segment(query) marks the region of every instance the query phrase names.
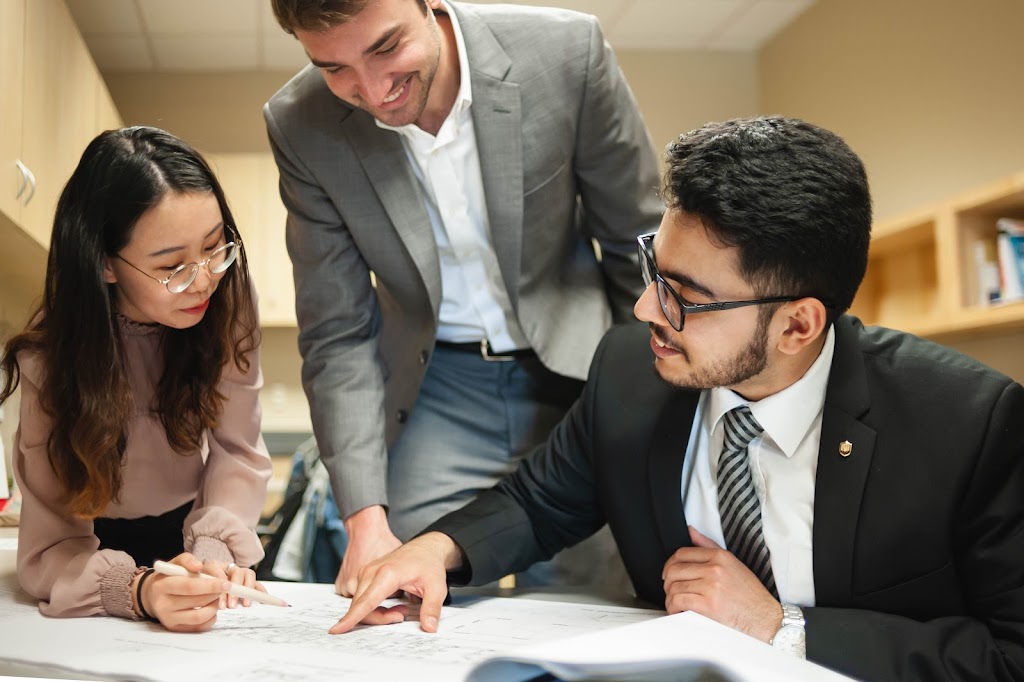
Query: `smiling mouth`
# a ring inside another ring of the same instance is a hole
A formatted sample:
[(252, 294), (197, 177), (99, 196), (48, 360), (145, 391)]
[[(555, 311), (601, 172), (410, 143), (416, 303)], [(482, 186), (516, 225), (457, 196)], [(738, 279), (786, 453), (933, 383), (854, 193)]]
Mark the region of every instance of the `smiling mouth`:
[(393, 102), (397, 100), (405, 91), (409, 84), (409, 79), (407, 79), (397, 91), (382, 100), (382, 104), (388, 104)]
[(669, 341), (664, 340), (661, 335), (661, 329), (650, 323), (649, 328), (652, 338), (652, 347), (656, 347), (658, 351), (665, 351), (666, 355), (658, 357), (668, 357), (668, 354), (677, 354), (687, 358), (689, 357), (683, 349), (674, 345)]
[(649, 325), (652, 336), (654, 341), (659, 347), (663, 348), (667, 348), (671, 350), (677, 350), (667, 342), (661, 339), (659, 334), (660, 330), (652, 324), (653, 325)]

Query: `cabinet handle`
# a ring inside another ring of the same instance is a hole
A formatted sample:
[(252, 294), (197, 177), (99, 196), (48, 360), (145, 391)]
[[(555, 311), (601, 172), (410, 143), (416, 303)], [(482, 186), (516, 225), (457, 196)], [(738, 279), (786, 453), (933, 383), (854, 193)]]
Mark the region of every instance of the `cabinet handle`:
[(21, 182), (17, 193), (14, 199), (20, 199), (26, 188), (28, 183), (28, 170), (27, 168), (20, 159), (16, 159), (15, 163), (21, 175)]
[(23, 203), (23, 206), (27, 206), (34, 196), (36, 189), (36, 180), (34, 175), (30, 169), (26, 166), (23, 166), (25, 174), (26, 174), (30, 185), (30, 191)]

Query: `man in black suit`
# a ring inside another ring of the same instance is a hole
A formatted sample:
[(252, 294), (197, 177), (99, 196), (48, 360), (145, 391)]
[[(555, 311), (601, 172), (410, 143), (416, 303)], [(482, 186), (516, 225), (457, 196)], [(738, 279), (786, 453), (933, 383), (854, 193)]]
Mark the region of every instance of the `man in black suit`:
[(634, 311), (646, 325), (613, 328), (595, 354), (584, 394), (542, 447), (500, 484), (362, 572), (354, 601), (332, 632), (402, 619), (402, 609), (375, 608), (398, 588), (422, 597), (420, 620), (424, 630), (435, 631), (447, 581), (480, 584), (528, 565), (586, 537), (608, 522), (639, 596), (673, 613), (690, 609), (773, 645), (852, 676), (869, 680), (1024, 679), (1024, 387), (1005, 376), (951, 350), (900, 332), (867, 327), (843, 313), (850, 305), (866, 269), (870, 229), (870, 199), (863, 164), (838, 136), (802, 121), (773, 117), (714, 123), (684, 135), (668, 149), (664, 193), (669, 206), (659, 231), (638, 240), (646, 289)]

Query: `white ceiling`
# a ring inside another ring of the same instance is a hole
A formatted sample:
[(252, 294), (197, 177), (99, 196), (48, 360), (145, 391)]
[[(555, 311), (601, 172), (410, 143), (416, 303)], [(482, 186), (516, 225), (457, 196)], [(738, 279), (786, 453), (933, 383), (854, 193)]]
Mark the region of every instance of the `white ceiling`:
[[(100, 71), (149, 71), (172, 72), (250, 70), (296, 70), (308, 61), (296, 40), (282, 31), (272, 16), (269, 0), (66, 0)], [(610, 42), (618, 49), (674, 49), (755, 50), (812, 5), (816, 0), (520, 0), (516, 4), (557, 6), (597, 14)], [(476, 0), (490, 5), (499, 0)]]

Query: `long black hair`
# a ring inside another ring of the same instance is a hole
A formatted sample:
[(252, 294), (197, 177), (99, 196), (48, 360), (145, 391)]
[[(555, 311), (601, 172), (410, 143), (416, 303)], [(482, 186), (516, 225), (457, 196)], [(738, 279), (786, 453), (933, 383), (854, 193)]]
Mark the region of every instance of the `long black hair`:
[(198, 453), (204, 430), (216, 425), (225, 398), (216, 389), (229, 361), (245, 372), (260, 338), (245, 254), (222, 189), (209, 165), (196, 150), (170, 133), (151, 127), (133, 127), (103, 132), (89, 144), (60, 197), (55, 214), (42, 303), (27, 328), (8, 341), (0, 365), (7, 376), (0, 394), (0, 404), (16, 390), (21, 376), (16, 355), (22, 351), (38, 354), (43, 370), (39, 392), (40, 407), (54, 421), (47, 448), (51, 465), (66, 492), (70, 513), (89, 519), (100, 514), (110, 501), (121, 497), (121, 471), (129, 422), (135, 409), (127, 378), (113, 286), (104, 280), (104, 263), (125, 247), (139, 218), (169, 193), (213, 193), (219, 205), (228, 241), (236, 241), (240, 250), (236, 264), (225, 272), (203, 321), (187, 329), (163, 328), (164, 368), (153, 405), (141, 406), (159, 416), (171, 446), (182, 455)]

